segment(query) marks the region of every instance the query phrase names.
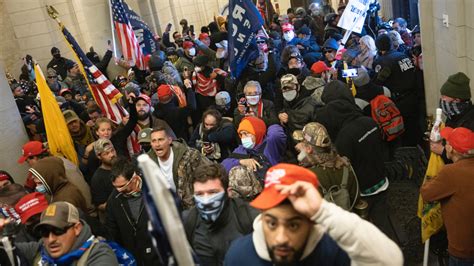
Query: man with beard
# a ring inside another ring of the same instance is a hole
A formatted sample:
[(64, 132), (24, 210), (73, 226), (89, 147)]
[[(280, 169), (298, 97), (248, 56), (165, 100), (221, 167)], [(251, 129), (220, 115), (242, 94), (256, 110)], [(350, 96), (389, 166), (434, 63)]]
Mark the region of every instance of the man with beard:
[(111, 180), (111, 171), (112, 165), (117, 156), (115, 149), (111, 141), (107, 139), (98, 139), (94, 144), (94, 149), (98, 159), (101, 161), (101, 165), (97, 169), (94, 174), (91, 180), (91, 187), (92, 201), (97, 207), (99, 211), (105, 211), (107, 200), (112, 192), (113, 188)]
[(78, 116), (74, 111), (70, 110), (65, 110), (63, 113), (69, 131), (74, 142), (75, 149), (78, 154), (78, 157), (81, 158), (84, 156), (84, 152), (86, 147), (95, 140), (92, 132), (89, 126), (86, 125)]
[(60, 76), (61, 80), (63, 80), (64, 81), (67, 76), (67, 73), (66, 62), (71, 60), (61, 57), (61, 55), (60, 50), (56, 47), (51, 48), (51, 53), (53, 57), (51, 61), (47, 64), (47, 69), (51, 68)]
[(135, 105), (137, 111), (138, 117), (137, 126), (139, 127), (139, 131), (146, 128), (162, 127), (166, 127), (173, 139), (177, 139), (174, 133), (166, 121), (157, 118), (152, 115), (151, 108), (151, 101), (150, 97), (145, 94), (140, 94), (137, 98)]
[(334, 204), (323, 199), (317, 190), (318, 182), (316, 175), (309, 170), (295, 165), (285, 164), (278, 164), (268, 170), (265, 180), (265, 190), (249, 205), (263, 211), (253, 222), (254, 232), (233, 242), (225, 258), (225, 265), (351, 265), (403, 265), (402, 253), (396, 244), (370, 223), (349, 212), (345, 211)]

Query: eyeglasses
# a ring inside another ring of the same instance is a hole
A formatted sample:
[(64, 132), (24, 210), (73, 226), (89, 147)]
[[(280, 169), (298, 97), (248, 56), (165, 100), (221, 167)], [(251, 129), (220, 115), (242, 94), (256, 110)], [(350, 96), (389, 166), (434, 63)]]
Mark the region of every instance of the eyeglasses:
[(47, 76), (48, 79), (57, 78), (57, 76)]
[(267, 42), (264, 40), (257, 40), (256, 43), (259, 44), (264, 44)]
[(329, 53), (331, 53), (335, 50), (328, 49), (327, 50), (323, 50), (323, 52), (324, 54)]
[(51, 226), (43, 226), (38, 229), (38, 232), (40, 236), (46, 238), (47, 236), (48, 238), (51, 233), (56, 236), (60, 236), (64, 234), (71, 228), (75, 225), (73, 224), (63, 228), (59, 228)]

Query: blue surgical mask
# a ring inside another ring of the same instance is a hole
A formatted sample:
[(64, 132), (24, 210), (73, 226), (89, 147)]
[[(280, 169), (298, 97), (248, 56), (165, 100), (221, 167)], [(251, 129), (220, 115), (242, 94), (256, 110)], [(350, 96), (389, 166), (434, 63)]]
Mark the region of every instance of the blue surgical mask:
[(37, 185), (35, 189), (36, 191), (42, 193), (42, 194), (46, 194), (47, 192), (46, 187), (43, 185)]
[(252, 139), (251, 137), (245, 137), (241, 139), (242, 144), (244, 148), (249, 149), (250, 149), (254, 148), (255, 144)]
[(224, 205), (225, 192), (223, 191), (208, 197), (194, 195), (194, 200), (198, 211), (202, 219), (209, 222), (215, 222), (221, 213), (223, 209)]

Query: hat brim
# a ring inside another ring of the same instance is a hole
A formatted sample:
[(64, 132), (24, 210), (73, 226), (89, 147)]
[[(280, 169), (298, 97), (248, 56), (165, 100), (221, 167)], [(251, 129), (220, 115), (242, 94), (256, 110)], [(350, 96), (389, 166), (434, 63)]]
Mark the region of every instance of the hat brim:
[(17, 162), (20, 164), (22, 164), (26, 161), (27, 157), (25, 156), (20, 156), (20, 157)]
[(21, 223), (24, 224), (33, 216), (39, 214), (41, 214), (47, 207), (47, 205), (43, 207), (40, 205), (39, 205), (29, 210), (28, 211), (27, 213), (22, 216), (21, 217)]
[(47, 225), (52, 226), (57, 228), (61, 228), (61, 229), (66, 227), (70, 225), (69, 223), (61, 221), (53, 220), (48, 220), (41, 222), (34, 227), (35, 232), (36, 231), (41, 227)]
[(450, 136), (454, 130), (454, 129), (450, 127), (446, 127), (442, 129), (440, 133), (442, 137), (443, 138), (447, 140)]
[(253, 200), (250, 204), (253, 208), (264, 210), (272, 208), (278, 205), (286, 199), (289, 196), (285, 194), (281, 194), (278, 190), (276, 190), (275, 186), (270, 186), (262, 191), (262, 193)]

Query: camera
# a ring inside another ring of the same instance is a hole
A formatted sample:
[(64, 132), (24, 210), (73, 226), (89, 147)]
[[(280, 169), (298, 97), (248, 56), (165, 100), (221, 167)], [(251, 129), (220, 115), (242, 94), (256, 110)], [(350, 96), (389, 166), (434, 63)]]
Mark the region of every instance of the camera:
[(357, 69), (345, 69), (343, 70), (342, 71), (342, 77), (345, 78), (349, 77), (350, 78), (358, 76), (357, 71)]

